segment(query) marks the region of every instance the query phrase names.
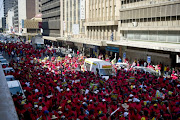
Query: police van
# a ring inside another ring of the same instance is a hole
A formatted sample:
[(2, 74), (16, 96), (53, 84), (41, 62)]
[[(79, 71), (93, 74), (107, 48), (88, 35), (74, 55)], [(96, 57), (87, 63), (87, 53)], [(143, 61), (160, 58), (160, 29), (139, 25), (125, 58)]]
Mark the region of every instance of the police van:
[(86, 58), (84, 62), (84, 67), (85, 71), (90, 71), (96, 73), (94, 74), (98, 74), (107, 80), (108, 78), (109, 80), (109, 76), (114, 76), (115, 74), (114, 68), (113, 67), (111, 63), (106, 61), (95, 58)]

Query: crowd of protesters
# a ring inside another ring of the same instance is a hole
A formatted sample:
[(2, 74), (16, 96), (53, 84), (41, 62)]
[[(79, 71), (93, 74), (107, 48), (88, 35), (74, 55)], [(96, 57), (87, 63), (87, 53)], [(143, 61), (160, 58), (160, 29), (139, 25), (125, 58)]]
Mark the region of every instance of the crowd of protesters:
[[(30, 44), (18, 43), (13, 43), (9, 44), (1, 44), (1, 50), (9, 54), (9, 57), (19, 56), (20, 58), (16, 62), (13, 58), (10, 64), (15, 70), (14, 77), (20, 81), (26, 97), (24, 97), (20, 92), (13, 96), (14, 103), (20, 120), (49, 120), (53, 119), (60, 120), (122, 120), (180, 120), (180, 82), (174, 78), (157, 77), (141, 71), (132, 71), (118, 70), (117, 75), (109, 78), (108, 81), (93, 73), (85, 71), (79, 71), (75, 70), (82, 65), (83, 61), (80, 61), (78, 57), (74, 58), (65, 57), (64, 59), (52, 58), (44, 61), (40, 59), (43, 54), (50, 54), (54, 51), (44, 50), (35, 50)], [(14, 55), (10, 54), (12, 51)]]

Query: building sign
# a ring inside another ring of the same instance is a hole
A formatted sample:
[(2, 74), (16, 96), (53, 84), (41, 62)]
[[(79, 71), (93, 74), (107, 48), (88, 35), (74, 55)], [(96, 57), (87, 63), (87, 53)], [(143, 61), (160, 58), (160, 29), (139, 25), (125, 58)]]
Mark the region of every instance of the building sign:
[(79, 24), (73, 24), (72, 29), (73, 34), (75, 35), (79, 34)]
[(22, 18), (22, 28), (24, 28), (24, 20)]
[(85, 0), (81, 0), (80, 3), (80, 19), (85, 19)]
[(66, 28), (66, 23), (67, 22), (63, 21), (63, 26), (65, 28), (63, 28), (65, 32)]
[(106, 51), (109, 51), (119, 53), (119, 48), (117, 47), (113, 47), (107, 46), (106, 49)]
[(147, 56), (147, 63), (151, 63), (151, 56)]
[(126, 56), (126, 52), (123, 53), (123, 57), (125, 60)]

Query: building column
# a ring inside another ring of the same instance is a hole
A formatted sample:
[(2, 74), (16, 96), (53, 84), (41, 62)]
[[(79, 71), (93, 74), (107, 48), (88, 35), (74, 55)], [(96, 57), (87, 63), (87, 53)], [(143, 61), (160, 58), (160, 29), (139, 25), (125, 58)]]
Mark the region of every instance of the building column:
[(113, 26), (114, 30), (113, 34), (115, 42), (117, 39), (116, 38), (116, 34), (117, 30), (116, 32), (116, 26)]
[(108, 39), (108, 26), (104, 27), (106, 28), (106, 32), (105, 35), (107, 41)]
[(72, 0), (72, 26), (74, 23), (74, 13), (75, 9), (74, 5), (74, 3), (75, 5), (74, 0)]
[(109, 22), (110, 18), (110, 0), (108, 0), (108, 17), (107, 15), (108, 19), (107, 19)]
[(107, 21), (107, 10), (106, 7), (107, 9), (106, 4), (106, 0), (104, 3), (104, 21)]
[(78, 10), (78, 6), (79, 8), (78, 4), (78, 0), (76, 0), (76, 24), (78, 24), (78, 15), (79, 17)]
[(66, 30), (65, 31), (67, 37), (67, 22), (68, 24), (67, 20), (67, 16), (68, 18), (67, 13), (67, 0), (64, 0), (65, 5), (64, 9), (65, 9), (64, 15), (65, 13), (65, 23), (66, 29), (65, 27)]
[(101, 37), (103, 41), (105, 39), (104, 36), (104, 32), (105, 28), (106, 27), (102, 26), (102, 33)]
[(92, 22), (94, 10), (93, 9), (93, 0), (91, 0), (91, 18), (90, 22)]
[(61, 6), (64, 6), (63, 2), (60, 2), (60, 7), (61, 5), (60, 10), (61, 14), (60, 19), (60, 29), (61, 27), (60, 31), (60, 35), (62, 38), (64, 29), (63, 14), (63, 7)]
[(111, 17), (112, 15), (112, 20), (115, 20), (115, 15), (116, 17), (115, 13), (114, 0), (112, 0), (112, 13)]
[(70, 13), (70, 6), (71, 8), (70, 4), (71, 0), (68, 0), (68, 18), (69, 16), (68, 21), (68, 33), (72, 32), (71, 31), (70, 26), (70, 21), (71, 23), (70, 18), (71, 18)]

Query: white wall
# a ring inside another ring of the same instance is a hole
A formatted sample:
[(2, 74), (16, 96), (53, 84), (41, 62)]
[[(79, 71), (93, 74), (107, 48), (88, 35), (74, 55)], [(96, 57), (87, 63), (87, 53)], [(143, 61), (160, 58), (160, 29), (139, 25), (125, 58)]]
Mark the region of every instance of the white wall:
[(7, 28), (10, 33), (11, 31), (11, 27), (13, 30), (14, 26), (13, 28), (13, 24), (14, 10), (12, 9), (10, 9), (7, 14), (7, 18), (6, 23), (8, 27)]
[(27, 19), (26, 14), (26, 0), (18, 0), (18, 13), (19, 27), (19, 32), (20, 34), (22, 30), (20, 29), (23, 29), (23, 32), (21, 33), (27, 33), (27, 29), (23, 28), (22, 27), (22, 20), (23, 20)]
[(0, 28), (2, 28), (2, 18), (0, 18)]

